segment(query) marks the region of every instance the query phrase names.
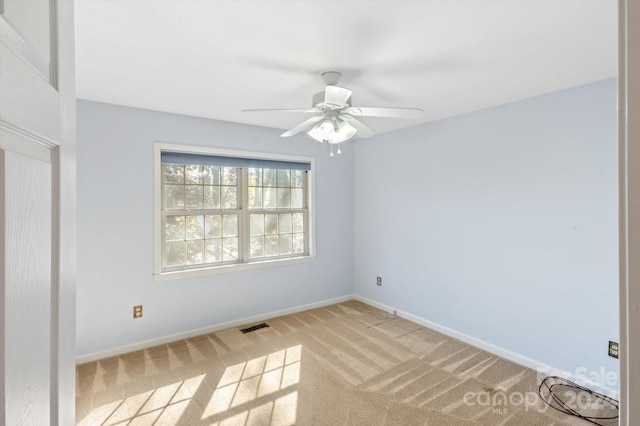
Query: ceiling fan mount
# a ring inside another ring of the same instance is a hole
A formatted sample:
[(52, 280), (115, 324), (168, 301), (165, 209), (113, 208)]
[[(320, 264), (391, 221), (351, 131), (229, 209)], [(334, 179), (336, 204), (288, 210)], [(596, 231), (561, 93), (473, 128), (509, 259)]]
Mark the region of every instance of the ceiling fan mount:
[(380, 117), (410, 119), (420, 119), (423, 115), (423, 110), (415, 108), (390, 108), (368, 107), (353, 107), (351, 102), (352, 96), (352, 90), (337, 85), (342, 75), (335, 71), (326, 71), (321, 76), (326, 85), (325, 90), (312, 95), (312, 109), (245, 109), (246, 112), (275, 111), (297, 112), (311, 114), (316, 114), (293, 128), (283, 133), (281, 137), (289, 137), (301, 132), (305, 132), (314, 139), (320, 142), (327, 142), (331, 144), (339, 144), (355, 136), (362, 138), (373, 136), (375, 132), (355, 117)]
[(337, 85), (342, 75), (340, 72), (334, 71), (326, 71), (321, 74), (322, 79), (324, 80), (327, 86)]

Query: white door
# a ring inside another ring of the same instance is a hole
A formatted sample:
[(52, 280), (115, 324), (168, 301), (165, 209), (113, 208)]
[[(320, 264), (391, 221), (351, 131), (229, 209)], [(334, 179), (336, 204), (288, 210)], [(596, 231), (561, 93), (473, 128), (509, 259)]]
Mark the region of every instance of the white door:
[(0, 0), (0, 312), (0, 379), (0, 425), (71, 425), (75, 423), (75, 113), (73, 18), (73, 2), (69, 0)]

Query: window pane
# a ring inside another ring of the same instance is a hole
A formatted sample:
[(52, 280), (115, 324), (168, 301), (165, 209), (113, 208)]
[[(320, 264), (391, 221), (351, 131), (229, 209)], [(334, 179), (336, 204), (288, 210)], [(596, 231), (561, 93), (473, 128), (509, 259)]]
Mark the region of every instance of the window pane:
[(217, 166), (214, 166), (212, 170), (212, 184), (216, 185), (220, 185), (222, 182), (222, 174), (221, 167)]
[(202, 239), (204, 236), (204, 216), (199, 215), (197, 216), (186, 216), (186, 239), (191, 240)]
[[(237, 215), (223, 215), (223, 237), (234, 237), (238, 235), (238, 219)], [(236, 245), (237, 247), (237, 242)]]
[(304, 234), (299, 233), (297, 234), (293, 234), (293, 253), (304, 253)]
[(262, 188), (256, 187), (248, 187), (249, 207), (251, 209), (262, 209)]
[(248, 181), (249, 179), (248, 185), (253, 187), (262, 186), (262, 169), (256, 168), (249, 168), (248, 171)]
[(252, 214), (250, 217), (250, 235), (264, 235), (264, 214)]
[(165, 231), (166, 241), (185, 240), (185, 216), (166, 216), (166, 226)]
[(186, 185), (185, 188), (185, 209), (191, 210), (192, 209), (202, 209), (203, 203), (203, 187), (199, 185)]
[(185, 184), (202, 184), (202, 166), (196, 165), (186, 165), (185, 168)]
[(290, 187), (290, 171), (288, 170), (278, 170), (277, 173), (278, 184), (276, 185), (279, 187)]
[(277, 189), (278, 199), (278, 208), (290, 208), (291, 204), (290, 192), (290, 188), (279, 188)]
[(237, 169), (232, 167), (222, 167), (222, 184), (225, 185), (236, 185), (237, 179)]
[(222, 209), (237, 209), (237, 187), (225, 186), (222, 189)]
[(205, 218), (205, 224), (206, 238), (220, 238), (222, 235), (222, 219), (221, 215), (206, 215)]
[(302, 213), (295, 213), (291, 216), (293, 216), (293, 225), (292, 229), (294, 233), (304, 232), (304, 214)]
[(188, 265), (199, 264), (203, 263), (203, 254), (204, 240), (199, 240), (195, 241), (186, 241), (187, 251), (187, 255), (186, 264)]
[(162, 165), (163, 170), (164, 180), (167, 183), (184, 183), (184, 167), (176, 165)]
[(272, 236), (266, 236), (265, 238), (264, 251), (264, 255), (267, 256), (277, 256), (278, 254), (278, 238), (277, 234)]
[(206, 263), (218, 262), (222, 261), (222, 239), (205, 239), (206, 253)]
[(164, 203), (166, 209), (184, 209), (184, 186), (180, 185), (165, 185), (164, 198), (165, 196), (165, 205)]
[(211, 185), (220, 185), (220, 166), (203, 166), (203, 183)]
[(265, 234), (277, 234), (278, 232), (277, 225), (278, 227), (278, 215), (276, 214), (265, 214), (265, 226), (264, 224), (265, 230)]
[(251, 258), (262, 257), (264, 256), (264, 237), (260, 236), (258, 237), (251, 237), (250, 240), (250, 256)]
[(292, 215), (290, 214), (279, 214), (279, 226), (278, 231), (280, 234), (291, 233), (292, 231)]
[(220, 186), (204, 186), (204, 209), (220, 209)]
[(295, 188), (291, 189), (291, 208), (302, 208), (304, 207), (303, 202), (303, 189), (301, 188)]
[(282, 255), (287, 255), (292, 253), (292, 235), (290, 234), (279, 235), (279, 254)]
[(181, 266), (185, 264), (185, 241), (178, 241), (176, 242), (168, 242), (166, 245), (166, 259), (168, 267), (177, 266)]
[(275, 209), (277, 206), (277, 192), (276, 188), (264, 188), (263, 208), (266, 209)]
[(223, 261), (236, 260), (238, 257), (238, 238), (223, 238)]
[(304, 187), (304, 177), (305, 171), (301, 170), (292, 170), (291, 173), (291, 187), (302, 188)]
[(263, 185), (267, 187), (276, 187), (277, 185), (277, 170), (275, 169), (263, 169)]

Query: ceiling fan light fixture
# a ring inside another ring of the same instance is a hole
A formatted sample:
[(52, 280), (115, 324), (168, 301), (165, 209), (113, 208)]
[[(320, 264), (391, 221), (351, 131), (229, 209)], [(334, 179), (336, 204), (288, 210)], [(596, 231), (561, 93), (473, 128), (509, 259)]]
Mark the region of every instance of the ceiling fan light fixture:
[(319, 142), (327, 142), (331, 145), (330, 156), (334, 156), (333, 145), (338, 145), (336, 153), (341, 154), (340, 144), (354, 137), (365, 138), (373, 136), (376, 132), (360, 121), (360, 117), (379, 117), (409, 119), (421, 119), (425, 113), (418, 108), (374, 107), (355, 107), (351, 106), (352, 98), (352, 90), (337, 85), (341, 76), (340, 72), (330, 71), (321, 74), (326, 86), (324, 91), (318, 92), (312, 96), (312, 108), (295, 110), (289, 109), (246, 109), (242, 111), (279, 111), (307, 113), (316, 114), (283, 133), (280, 137), (289, 137), (305, 131), (310, 137)]
[(312, 138), (320, 142), (327, 142), (331, 144), (338, 144), (352, 138), (358, 132), (355, 128), (345, 121), (334, 118), (325, 118), (318, 123), (310, 130), (306, 133)]

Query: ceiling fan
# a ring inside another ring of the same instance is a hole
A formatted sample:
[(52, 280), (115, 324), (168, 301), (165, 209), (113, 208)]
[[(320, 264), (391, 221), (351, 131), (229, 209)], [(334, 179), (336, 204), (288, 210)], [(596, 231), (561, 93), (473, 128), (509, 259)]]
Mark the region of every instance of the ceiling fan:
[(338, 145), (338, 154), (340, 151), (339, 144), (355, 136), (361, 138), (373, 136), (375, 132), (356, 118), (358, 117), (379, 117), (409, 119), (420, 119), (423, 115), (423, 110), (415, 108), (391, 108), (369, 107), (354, 107), (351, 103), (352, 90), (337, 86), (341, 73), (334, 71), (328, 71), (321, 75), (327, 86), (324, 91), (316, 93), (312, 98), (312, 108), (308, 109), (244, 109), (243, 112), (263, 112), (267, 111), (298, 112), (314, 115), (296, 126), (283, 133), (280, 137), (289, 137), (301, 132), (305, 132), (314, 139), (320, 142), (328, 142), (331, 146), (331, 156), (333, 156), (333, 145)]

